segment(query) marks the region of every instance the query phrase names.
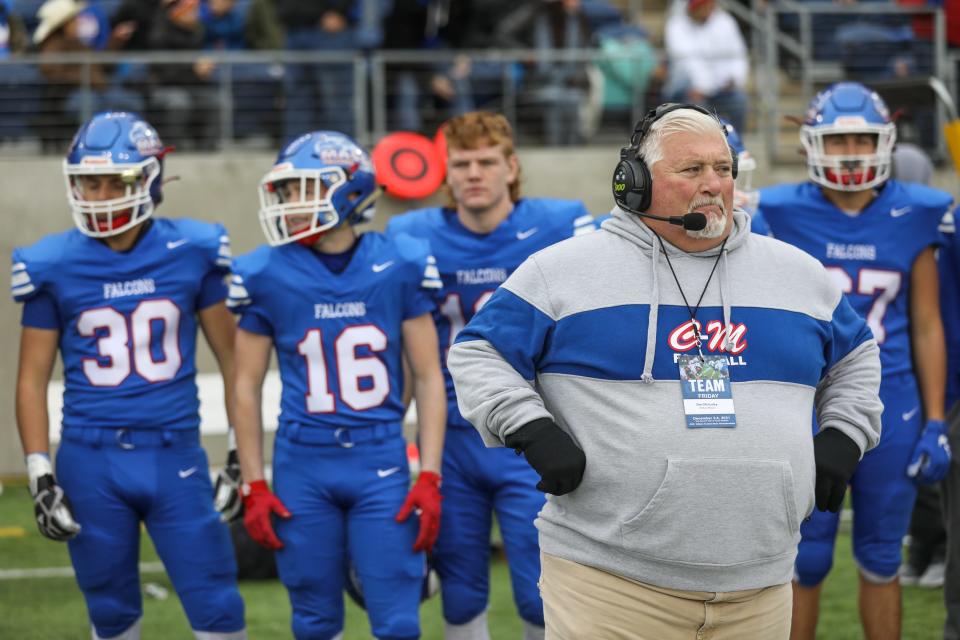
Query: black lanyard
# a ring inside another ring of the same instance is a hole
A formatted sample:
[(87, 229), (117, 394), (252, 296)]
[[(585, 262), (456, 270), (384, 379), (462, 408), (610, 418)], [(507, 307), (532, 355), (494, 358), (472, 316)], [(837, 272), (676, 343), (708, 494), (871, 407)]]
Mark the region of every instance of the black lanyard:
[(682, 287), (670, 260), (668, 253), (659, 234), (655, 234), (657, 237), (666, 260), (690, 315), (692, 327), (695, 335), (696, 345), (700, 358), (701, 362), (704, 362), (704, 357), (702, 351), (702, 344), (701, 335), (697, 321), (696, 316), (703, 298), (722, 255), (729, 235), (725, 238), (720, 246), (720, 250), (695, 307), (691, 308), (686, 298)]

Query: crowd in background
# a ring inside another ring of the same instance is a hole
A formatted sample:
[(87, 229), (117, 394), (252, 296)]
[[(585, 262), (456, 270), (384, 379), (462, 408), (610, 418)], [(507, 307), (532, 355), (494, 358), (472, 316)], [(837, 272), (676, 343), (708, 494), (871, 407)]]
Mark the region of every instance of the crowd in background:
[[(0, 0), (0, 60), (14, 61), (23, 54), (60, 55), (47, 64), (0, 64), (0, 140), (41, 139), (45, 151), (59, 152), (73, 127), (85, 116), (107, 108), (143, 112), (181, 148), (213, 148), (220, 138), (266, 137), (270, 145), (318, 124), (352, 134), (359, 130), (354, 100), (360, 83), (378, 82), (365, 62), (373, 52), (387, 56), (380, 88), (386, 97), (386, 129), (432, 133), (445, 118), (476, 108), (503, 110), (508, 95), (523, 139), (554, 145), (580, 144), (591, 139), (601, 123), (615, 121), (619, 131), (630, 124), (644, 105), (669, 99), (708, 104), (741, 130), (750, 130), (750, 25), (712, 0), (678, 0), (644, 4), (644, 12), (663, 11), (662, 27), (649, 33), (645, 16), (628, 14), (629, 3), (613, 0), (300, 0)], [(871, 82), (913, 78), (932, 74), (932, 17), (884, 14), (881, 6), (926, 4), (928, 0), (858, 0), (849, 4), (877, 2), (877, 14), (815, 14), (812, 23), (812, 59), (840, 62), (847, 78)], [(265, 61), (219, 64), (204, 51), (287, 51), (300, 56), (282, 63)], [(77, 64), (85, 52), (151, 53), (166, 61)], [(960, 0), (936, 0), (946, 13), (948, 45), (960, 46)], [(799, 35), (800, 16), (781, 13), (778, 27), (786, 34)], [(477, 51), (530, 51), (496, 60), (469, 54)], [(929, 147), (934, 132), (930, 128), (918, 137)], [(795, 62), (785, 53), (782, 64), (789, 70)]]

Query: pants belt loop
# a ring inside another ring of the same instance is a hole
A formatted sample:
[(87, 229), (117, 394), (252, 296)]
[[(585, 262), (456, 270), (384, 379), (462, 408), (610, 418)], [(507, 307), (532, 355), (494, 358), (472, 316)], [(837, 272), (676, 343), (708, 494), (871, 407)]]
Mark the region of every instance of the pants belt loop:
[(174, 439), (174, 433), (168, 429), (164, 429), (162, 432), (162, 445), (165, 447), (169, 447), (173, 443)]
[(101, 437), (104, 431), (100, 428), (94, 427), (87, 427), (82, 429), (81, 434), (81, 442), (89, 446), (100, 448), (102, 445)]
[(284, 425), (284, 436), (289, 440), (293, 442), (300, 442), (300, 429), (298, 423), (291, 422)]

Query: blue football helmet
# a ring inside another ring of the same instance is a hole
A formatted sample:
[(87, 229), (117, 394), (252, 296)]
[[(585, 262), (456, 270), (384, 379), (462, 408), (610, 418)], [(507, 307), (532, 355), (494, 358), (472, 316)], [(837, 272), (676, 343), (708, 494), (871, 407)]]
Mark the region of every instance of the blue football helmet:
[[(128, 112), (104, 112), (95, 115), (77, 131), (63, 164), (68, 200), (76, 226), (85, 235), (98, 238), (117, 235), (141, 223), (151, 216), (155, 207), (162, 201), (163, 157), (167, 151), (153, 127), (139, 116)], [(124, 195), (106, 200), (98, 200), (89, 190), (87, 176), (119, 177), (124, 186)]]
[(734, 205), (751, 213), (756, 210), (759, 199), (759, 191), (752, 186), (753, 174), (757, 167), (756, 160), (746, 148), (740, 135), (734, 126), (727, 119), (720, 118), (721, 123), (725, 130), (728, 143), (732, 149), (737, 155), (738, 169), (735, 186)]
[(353, 225), (371, 220), (374, 214), (373, 204), (382, 192), (376, 183), (373, 165), (369, 154), (348, 136), (334, 131), (316, 131), (300, 136), (281, 149), (275, 164), (260, 182), (260, 221), (267, 240), (273, 246), (296, 242), (312, 244), (324, 233), (345, 223)]
[[(822, 91), (811, 101), (800, 132), (801, 141), (806, 152), (809, 176), (812, 181), (825, 187), (841, 191), (861, 191), (873, 188), (888, 180), (891, 174), (893, 148), (896, 141), (896, 129), (886, 105), (878, 94), (861, 84), (853, 82), (840, 82)], [(828, 135), (867, 134), (876, 136), (874, 153), (858, 155), (828, 155), (825, 151), (824, 140)]]

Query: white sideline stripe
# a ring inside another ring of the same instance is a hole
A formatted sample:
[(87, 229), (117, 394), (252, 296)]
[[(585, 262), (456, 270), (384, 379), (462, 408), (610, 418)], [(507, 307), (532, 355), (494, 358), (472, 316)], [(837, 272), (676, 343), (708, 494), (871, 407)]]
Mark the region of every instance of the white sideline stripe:
[[(226, 435), (229, 425), (223, 401), (223, 383), (220, 374), (203, 373), (196, 376), (200, 402), (201, 434), (206, 435)], [(262, 415), (264, 432), (273, 432), (277, 430), (280, 407), (281, 385), (278, 371), (272, 368), (266, 375), (262, 393), (263, 403)], [(60, 427), (62, 419), (62, 401), (64, 385), (62, 380), (54, 380), (49, 383), (47, 395), (49, 422), (49, 435), (51, 443), (60, 443)], [(411, 402), (404, 423), (409, 424), (416, 424), (415, 402)]]
[[(15, 580), (37, 578), (49, 578), (74, 577), (74, 569), (68, 566), (66, 567), (52, 567), (25, 569), (10, 569), (0, 570), (0, 580)], [(142, 573), (164, 573), (165, 569), (161, 562), (148, 562), (139, 564), (139, 571)]]

